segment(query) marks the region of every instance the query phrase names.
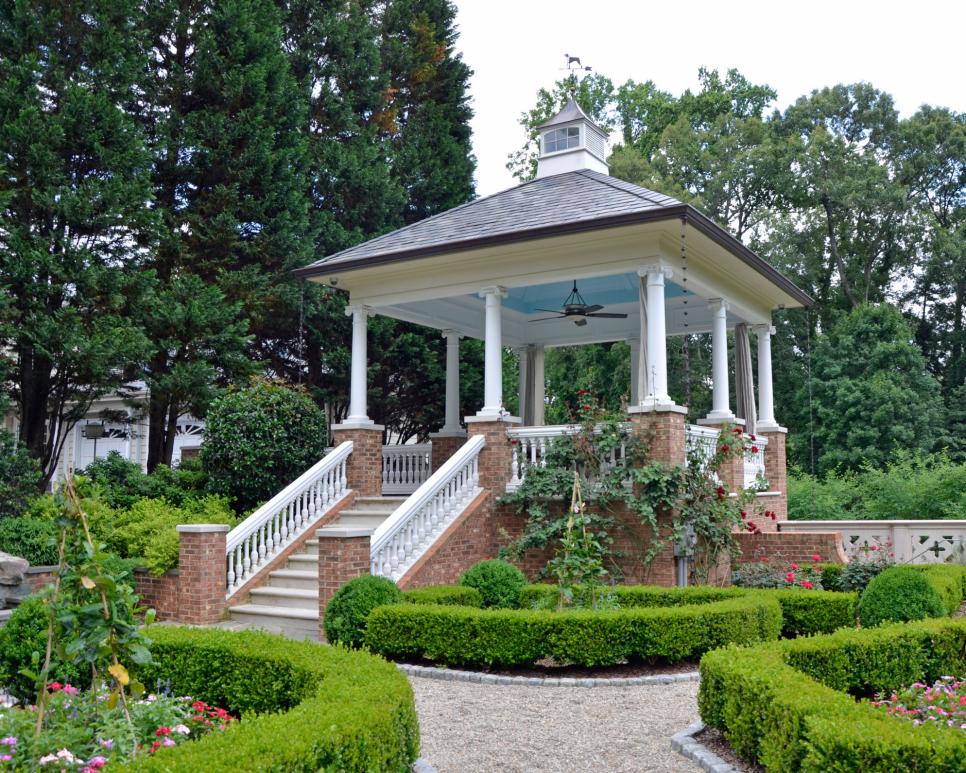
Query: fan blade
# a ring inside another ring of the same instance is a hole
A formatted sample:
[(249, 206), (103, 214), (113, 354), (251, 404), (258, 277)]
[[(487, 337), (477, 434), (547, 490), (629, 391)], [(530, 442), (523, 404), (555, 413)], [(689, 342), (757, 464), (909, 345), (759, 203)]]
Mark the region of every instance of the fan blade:
[(591, 313), (599, 311), (605, 308), (601, 305), (593, 305), (586, 307), (583, 311), (585, 315)]
[(629, 315), (622, 313), (589, 313), (584, 316), (599, 318), (625, 319)]
[(562, 314), (561, 310), (559, 309), (554, 309), (554, 310), (539, 308), (535, 308), (534, 311), (538, 311), (548, 313), (558, 314)]
[(539, 318), (537, 319), (529, 320), (530, 323), (535, 322), (552, 320), (565, 318), (565, 315), (559, 315), (554, 317)]

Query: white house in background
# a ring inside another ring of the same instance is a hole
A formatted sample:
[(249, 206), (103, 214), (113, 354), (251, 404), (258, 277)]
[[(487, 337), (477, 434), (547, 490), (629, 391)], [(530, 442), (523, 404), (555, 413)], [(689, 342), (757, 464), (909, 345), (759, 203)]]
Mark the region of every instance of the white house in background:
[[(78, 422), (67, 436), (53, 477), (53, 481), (62, 480), (70, 470), (82, 469), (98, 458), (105, 458), (110, 452), (116, 452), (124, 458), (138, 464), (146, 472), (148, 453), (149, 425), (145, 413), (149, 392), (144, 382), (131, 383), (127, 398), (116, 394), (106, 395), (93, 403), (85, 418)], [(179, 418), (172, 457), (172, 466), (177, 466), (181, 460), (198, 454), (203, 438), (204, 422), (189, 415)], [(4, 428), (15, 434), (20, 426), (15, 410), (4, 418)]]

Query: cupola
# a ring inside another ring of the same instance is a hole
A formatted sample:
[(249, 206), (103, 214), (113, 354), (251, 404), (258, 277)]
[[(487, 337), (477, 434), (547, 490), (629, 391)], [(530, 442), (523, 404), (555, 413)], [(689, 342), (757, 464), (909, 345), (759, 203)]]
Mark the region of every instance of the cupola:
[(606, 148), (607, 134), (588, 117), (572, 97), (563, 109), (546, 122), (538, 126), (540, 147), (536, 177), (539, 178), (584, 169), (609, 174), (606, 162)]

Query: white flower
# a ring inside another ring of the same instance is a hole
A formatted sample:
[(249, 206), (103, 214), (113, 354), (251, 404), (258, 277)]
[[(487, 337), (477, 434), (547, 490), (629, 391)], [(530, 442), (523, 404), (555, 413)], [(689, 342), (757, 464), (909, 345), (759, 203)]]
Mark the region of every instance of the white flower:
[(56, 757), (65, 761), (70, 762), (74, 762), (76, 759), (74, 755), (68, 750), (65, 748), (57, 752)]
[(52, 762), (56, 762), (58, 759), (57, 755), (49, 754), (42, 757), (38, 761), (40, 765), (44, 765)]
[(190, 729), (186, 725), (182, 724), (178, 724), (172, 728), (173, 732), (181, 734), (186, 735), (190, 734)]

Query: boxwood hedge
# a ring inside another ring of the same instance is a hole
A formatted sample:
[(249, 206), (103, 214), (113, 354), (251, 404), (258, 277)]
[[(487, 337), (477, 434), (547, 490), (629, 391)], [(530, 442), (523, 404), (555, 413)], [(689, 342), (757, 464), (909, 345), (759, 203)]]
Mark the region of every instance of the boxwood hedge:
[(153, 663), (140, 669), (141, 680), (148, 685), (169, 680), (175, 694), (189, 695), (241, 715), (244, 720), (219, 733), (133, 761), (126, 768), (147, 771), (250, 771), (255, 770), (306, 771), (330, 770), (363, 771), (409, 771), (419, 752), (419, 733), (412, 692), (406, 678), (394, 666), (367, 653), (305, 642), (290, 641), (270, 634), (155, 626), (151, 628)]
[(454, 605), (480, 608), (483, 604), (483, 596), (476, 588), (457, 585), (438, 585), (412, 589), (404, 592), (404, 599), (407, 603), (418, 604), (443, 605)]
[(753, 643), (777, 638), (781, 627), (781, 609), (774, 597), (744, 595), (731, 597), (725, 592), (711, 594), (702, 604), (687, 594), (678, 594), (677, 603), (598, 611), (586, 610), (549, 611), (536, 609), (490, 610), (456, 606), (406, 604), (378, 607), (369, 615), (365, 641), (372, 651), (397, 659), (418, 658), (449, 664), (525, 665), (549, 657), (561, 662), (587, 666), (610, 665), (628, 660), (651, 659), (674, 662), (695, 657), (728, 643)]
[(704, 723), (720, 730), (739, 754), (772, 770), (847, 771), (962, 771), (966, 757), (966, 734), (929, 725), (919, 726), (881, 711), (852, 696), (865, 697), (920, 681), (929, 683), (946, 674), (962, 674), (966, 668), (966, 620), (935, 619), (862, 630), (843, 630), (827, 635), (775, 642), (751, 647), (731, 647), (708, 653), (702, 658), (699, 709)]
[[(608, 589), (621, 608), (673, 606), (704, 603), (748, 596), (775, 599), (780, 604), (782, 612), (782, 636), (788, 637), (831, 632), (842, 627), (855, 627), (857, 594), (807, 590), (796, 588), (770, 590), (733, 587), (721, 588), (702, 586), (679, 588), (648, 586), (618, 586)], [(529, 585), (521, 593), (520, 607), (527, 609), (552, 608), (557, 597), (557, 587), (552, 585)]]

